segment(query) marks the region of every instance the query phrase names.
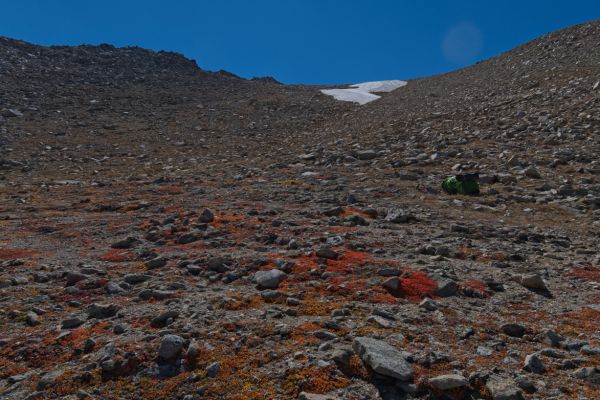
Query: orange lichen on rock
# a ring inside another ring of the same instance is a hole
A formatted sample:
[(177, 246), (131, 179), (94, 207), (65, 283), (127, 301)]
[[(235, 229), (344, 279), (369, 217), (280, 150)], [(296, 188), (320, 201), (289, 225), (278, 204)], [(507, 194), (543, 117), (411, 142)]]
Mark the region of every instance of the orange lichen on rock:
[(466, 259), (477, 260), (482, 262), (489, 261), (508, 261), (508, 255), (502, 252), (486, 252), (476, 249), (465, 246), (460, 246), (458, 250), (455, 254), (455, 258), (466, 260)]
[(581, 267), (574, 268), (565, 275), (571, 277), (582, 280), (593, 282), (600, 282), (600, 266), (593, 266), (592, 264), (588, 264)]
[(344, 275), (342, 276), (334, 277), (329, 280), (327, 285), (320, 292), (324, 295), (333, 295), (347, 297), (353, 300), (360, 301), (366, 301), (372, 303), (377, 303), (396, 304), (397, 302), (396, 298), (385, 290), (381, 285), (373, 285), (368, 279), (362, 278), (357, 278), (353, 275)]
[[(294, 265), (292, 268), (292, 273), (280, 284), (279, 288), (283, 290), (291, 289), (295, 287), (297, 283), (305, 282), (311, 270), (319, 270), (319, 266), (316, 262), (313, 256), (302, 255), (302, 256), (293, 259)], [(266, 267), (267, 270), (272, 268)]]
[(297, 395), (299, 391), (305, 391), (313, 393), (327, 393), (334, 390), (346, 387), (350, 384), (349, 380), (338, 372), (333, 366), (323, 368), (312, 366), (297, 370), (293, 370), (289, 372), (287, 379), (287, 383), (286, 387), (289, 394)]
[(367, 368), (360, 358), (356, 355), (351, 355), (348, 366), (348, 371), (346, 371), (350, 376), (357, 377), (361, 379), (366, 380), (371, 376), (371, 372)]
[(600, 311), (596, 311), (595, 309), (584, 307), (577, 311), (570, 312), (562, 315), (557, 319), (559, 323), (556, 330), (564, 334), (577, 335), (583, 333), (596, 333), (600, 331)]
[(356, 230), (356, 227), (350, 226), (331, 226), (333, 227), (329, 227), (328, 230), (334, 233), (339, 233), (350, 232)]
[(255, 295), (248, 298), (237, 297), (229, 299), (222, 307), (227, 310), (234, 311), (256, 308), (260, 308), (264, 302), (260, 295)]
[(5, 379), (11, 376), (20, 374), (26, 372), (29, 368), (12, 361), (8, 357), (0, 356), (0, 379)]
[(322, 300), (318, 298), (309, 298), (303, 300), (299, 306), (298, 310), (301, 315), (322, 316), (328, 315), (335, 309), (340, 307), (341, 305), (337, 303), (326, 300)]
[(123, 397), (114, 397), (117, 398), (127, 398), (128, 393), (137, 392), (141, 393), (141, 397), (145, 399), (158, 399), (169, 398), (172, 394), (177, 392), (177, 390), (184, 382), (190, 378), (191, 373), (187, 372), (165, 379), (154, 379), (146, 377), (140, 379), (136, 389), (135, 385), (127, 384), (127, 383), (132, 381), (122, 378), (115, 384), (115, 392)]
[(347, 250), (342, 249), (344, 248), (333, 248), (333, 250), (340, 251), (342, 252), (341, 256), (336, 260), (327, 260), (326, 263), (327, 267), (326, 270), (331, 272), (342, 273), (347, 273), (352, 272), (352, 267), (356, 267), (361, 266), (365, 264), (370, 261), (372, 257), (369, 253), (357, 251)]
[(0, 260), (9, 260), (23, 258), (29, 258), (37, 256), (40, 253), (32, 249), (18, 248), (2, 248), (0, 251)]
[[(256, 400), (268, 398), (275, 398), (275, 393), (273, 378), (260, 369), (261, 366), (267, 363), (269, 359), (269, 355), (256, 350), (251, 350), (243, 346), (237, 353), (220, 356), (208, 360), (209, 363), (215, 361), (219, 363), (219, 373), (217, 378), (213, 379), (207, 379), (201, 382), (206, 391), (205, 396), (208, 398), (223, 398), (240, 400), (245, 399), (249, 399)], [(213, 354), (222, 354), (222, 352), (216, 352)]]
[(438, 286), (436, 281), (430, 278), (425, 272), (419, 271), (409, 271), (404, 273), (404, 276), (400, 278), (400, 288), (398, 292), (399, 297), (405, 298), (411, 301), (419, 301), (426, 297), (432, 297), (434, 294)]
[(91, 327), (83, 327), (77, 328), (71, 331), (71, 334), (67, 336), (61, 340), (61, 344), (68, 344), (75, 347), (79, 346), (86, 340), (96, 335), (105, 334), (108, 332), (108, 328), (111, 324), (107, 321), (102, 321), (97, 323)]
[(373, 218), (369, 215), (356, 208), (352, 207), (345, 207), (340, 215), (340, 217), (347, 217), (353, 215), (358, 215), (365, 219), (369, 219)]
[(105, 253), (98, 258), (102, 261), (111, 262), (123, 262), (132, 261), (137, 259), (137, 255), (130, 251), (119, 249), (110, 249)]
[(220, 228), (233, 222), (241, 222), (246, 220), (245, 216), (238, 214), (217, 214), (219, 215), (215, 215), (214, 220), (210, 223), (213, 227), (218, 228)]
[(158, 190), (160, 193), (172, 195), (179, 194), (183, 193), (183, 189), (181, 187), (169, 185), (165, 185), (158, 188)]
[(490, 296), (490, 292), (488, 286), (483, 282), (475, 279), (471, 279), (463, 282), (459, 285), (460, 291), (464, 294), (470, 297), (486, 298)]
[(320, 341), (315, 337), (311, 333), (321, 328), (318, 324), (311, 322), (305, 322), (295, 327), (292, 331), (290, 335), (291, 340), (300, 345), (315, 344)]
[(398, 300), (392, 295), (388, 293), (378, 293), (380, 294), (375, 294), (371, 296), (370, 300), (374, 303), (391, 304), (397, 304)]

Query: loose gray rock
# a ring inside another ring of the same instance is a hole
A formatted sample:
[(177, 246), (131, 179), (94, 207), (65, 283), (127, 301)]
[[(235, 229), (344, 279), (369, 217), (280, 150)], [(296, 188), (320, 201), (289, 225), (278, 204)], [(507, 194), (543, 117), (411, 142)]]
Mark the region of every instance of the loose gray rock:
[(298, 397), (298, 400), (341, 400), (341, 398), (337, 396), (331, 395), (327, 395), (303, 392), (301, 392)]
[(554, 347), (558, 347), (565, 339), (565, 338), (554, 331), (552, 330), (546, 330), (545, 332), (541, 334), (537, 337), (539, 341), (546, 344)]
[(519, 375), (515, 378), (515, 382), (518, 387), (522, 389), (526, 392), (529, 393), (533, 393), (537, 391), (537, 389), (532, 381), (525, 375)]
[(446, 375), (442, 375), (429, 379), (430, 385), (436, 389), (444, 391), (466, 386), (469, 384), (467, 379), (461, 375), (455, 374), (448, 374)]
[(438, 309), (438, 305), (432, 299), (428, 298), (425, 298), (420, 302), (419, 307), (420, 307), (428, 311), (434, 311)]
[(502, 332), (507, 335), (513, 337), (522, 337), (525, 333), (525, 328), (521, 325), (512, 323), (508, 323), (501, 326), (501, 328)]
[(279, 285), (287, 276), (283, 271), (276, 269), (265, 271), (257, 271), (254, 276), (254, 281), (260, 288), (271, 289), (276, 289)]
[(590, 355), (599, 355), (600, 353), (600, 346), (588, 345), (583, 345), (580, 350), (583, 354)]
[(151, 326), (154, 328), (160, 328), (166, 326), (169, 321), (173, 320), (179, 316), (179, 312), (174, 310), (170, 310), (165, 312), (164, 312), (157, 316), (151, 320)]
[(228, 270), (228, 266), (231, 262), (231, 261), (223, 257), (213, 257), (208, 260), (207, 265), (209, 270), (221, 273), (225, 272)]
[(360, 160), (369, 160), (373, 159), (377, 157), (377, 152), (373, 150), (363, 150), (361, 151), (357, 151), (356, 154), (356, 158), (358, 158)]
[(313, 331), (313, 336), (321, 340), (332, 340), (337, 338), (337, 335), (334, 334), (325, 329), (321, 329), (314, 332)]
[(82, 325), (85, 321), (77, 317), (72, 317), (74, 318), (68, 318), (62, 321), (61, 324), (62, 329), (73, 329)]
[(361, 359), (365, 363), (375, 372), (379, 374), (397, 379), (401, 381), (408, 381), (412, 379), (412, 369), (410, 365), (404, 358), (400, 351), (383, 341), (367, 337), (357, 337), (353, 343), (353, 348), (355, 352)]
[(214, 221), (215, 216), (213, 212), (209, 209), (207, 208), (203, 210), (199, 217), (199, 222), (204, 223), (209, 223)]
[(126, 239), (120, 240), (111, 244), (111, 248), (120, 249), (128, 249), (134, 246), (138, 241), (136, 238), (132, 237), (127, 237)]
[(106, 286), (106, 289), (107, 293), (112, 295), (121, 294), (125, 292), (125, 290), (115, 282), (108, 282)]
[(461, 224), (454, 224), (449, 228), (451, 228), (451, 232), (468, 234), (470, 231), (469, 227), (466, 226)]
[(138, 295), (140, 299), (145, 300), (155, 299), (156, 300), (162, 300), (173, 297), (175, 294), (175, 292), (171, 291), (158, 290), (154, 289), (143, 289)]
[(210, 378), (214, 378), (218, 375), (220, 368), (220, 364), (217, 362), (212, 362), (206, 369), (206, 376)]
[(336, 260), (339, 256), (339, 254), (333, 250), (332, 250), (328, 248), (322, 248), (316, 251), (316, 253), (317, 257), (327, 259)]
[(529, 177), (535, 179), (539, 179), (541, 178), (541, 174), (540, 173), (537, 169), (532, 166), (524, 170), (524, 174)]
[(398, 268), (393, 268), (387, 267), (389, 268), (383, 268), (378, 270), (378, 275), (385, 277), (396, 277), (400, 274), (401, 270)]
[(335, 350), (332, 355), (332, 359), (339, 367), (344, 368), (348, 368), (350, 365), (351, 357), (353, 356), (353, 352), (351, 349), (347, 348), (340, 348), (336, 350)]
[(524, 369), (530, 372), (541, 374), (545, 371), (545, 367), (542, 361), (537, 354), (533, 353), (534, 354), (527, 355), (524, 362)]
[(88, 278), (88, 276), (84, 274), (76, 272), (67, 272), (66, 275), (66, 285), (69, 286), (75, 285), (76, 283), (86, 279)]
[(401, 283), (400, 279), (398, 277), (394, 276), (387, 279), (382, 283), (382, 286), (387, 289), (393, 291), (395, 291), (399, 290)]
[(164, 267), (167, 263), (168, 260), (164, 257), (158, 257), (154, 258), (145, 262), (146, 267), (149, 269), (155, 269)]
[(169, 334), (164, 336), (161, 340), (158, 352), (159, 357), (165, 360), (173, 360), (179, 356), (183, 348), (185, 340), (181, 337), (177, 335)]
[(526, 274), (521, 276), (520, 281), (521, 285), (529, 289), (538, 290), (548, 290), (546, 285), (542, 277), (538, 274)]
[(402, 209), (397, 208), (393, 208), (393, 209), (388, 210), (387, 214), (385, 218), (385, 221), (393, 223), (406, 223), (410, 222), (414, 218), (409, 212)]
[(21, 374), (11, 376), (7, 379), (9, 384), (12, 384), (23, 381), (30, 378), (33, 374), (33, 371), (28, 371), (28, 372)]
[(34, 326), (40, 324), (39, 318), (37, 314), (33, 312), (28, 312), (26, 316), (26, 321), (27, 325), (32, 326)]
[(524, 400), (524, 398), (521, 389), (517, 386), (510, 380), (498, 379), (491, 379), (487, 381), (486, 386), (491, 395), (493, 400)]
[(88, 318), (95, 318), (100, 319), (109, 318), (113, 316), (117, 313), (120, 308), (117, 304), (102, 304), (94, 303), (89, 306), (87, 310), (88, 314)]
[(40, 391), (40, 390), (44, 390), (50, 387), (55, 384), (56, 381), (63, 375), (63, 371), (62, 370), (58, 370), (56, 371), (48, 372), (41, 377), (37, 384), (36, 389)]
[(438, 281), (438, 287), (435, 293), (436, 296), (443, 297), (450, 297), (456, 295), (458, 291), (458, 284), (454, 281), (450, 279), (442, 279)]
[(123, 277), (123, 281), (127, 283), (132, 285), (142, 283), (152, 278), (150, 275), (140, 274), (128, 274)]
[(574, 376), (579, 379), (584, 380), (591, 383), (596, 385), (600, 385), (600, 368), (596, 367), (586, 367), (578, 369), (574, 372)]

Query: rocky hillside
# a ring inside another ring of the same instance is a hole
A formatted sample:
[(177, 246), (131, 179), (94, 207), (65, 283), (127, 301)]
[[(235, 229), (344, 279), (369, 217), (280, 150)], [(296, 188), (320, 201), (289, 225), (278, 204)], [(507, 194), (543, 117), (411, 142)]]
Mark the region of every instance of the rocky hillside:
[[(595, 21), (547, 35), (464, 70), (416, 80), (362, 107), (323, 95), (318, 86), (282, 85), (269, 78), (245, 80), (228, 73), (205, 71), (179, 54), (109, 46), (41, 47), (11, 39), (0, 38), (0, 397), (4, 399), (383, 399), (599, 399), (600, 395), (600, 22)], [(443, 178), (462, 172), (479, 172), (480, 195), (450, 195), (440, 189)]]
[[(168, 146), (182, 142), (196, 143), (204, 133), (212, 138), (234, 137), (238, 139), (258, 135), (261, 142), (264, 135), (275, 136), (282, 132), (310, 131), (310, 126), (318, 124), (327, 118), (351, 107), (320, 95), (315, 88), (282, 86), (271, 78), (242, 79), (224, 71), (215, 72), (203, 71), (193, 62), (176, 53), (151, 51), (139, 48), (115, 48), (109, 45), (69, 47), (61, 46), (44, 47), (0, 37), (0, 117), (3, 143), (20, 150), (19, 162), (39, 168), (56, 160), (33, 151), (32, 142), (69, 148), (84, 145), (90, 147), (90, 154), (96, 157), (111, 156), (105, 145), (114, 145), (129, 153), (139, 151), (135, 147), (140, 141)], [(66, 149), (64, 156), (68, 159), (77, 158), (77, 154)], [(6, 129), (17, 121), (16, 129)], [(164, 136), (155, 140), (157, 133)]]

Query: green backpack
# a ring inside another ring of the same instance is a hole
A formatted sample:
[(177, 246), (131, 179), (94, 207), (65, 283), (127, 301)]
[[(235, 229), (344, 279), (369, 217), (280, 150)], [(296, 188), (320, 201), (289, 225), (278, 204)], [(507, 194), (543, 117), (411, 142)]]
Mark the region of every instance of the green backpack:
[(480, 193), (478, 181), (479, 176), (475, 173), (476, 174), (466, 174), (451, 176), (447, 177), (442, 183), (442, 187), (444, 191), (450, 194), (477, 195)]

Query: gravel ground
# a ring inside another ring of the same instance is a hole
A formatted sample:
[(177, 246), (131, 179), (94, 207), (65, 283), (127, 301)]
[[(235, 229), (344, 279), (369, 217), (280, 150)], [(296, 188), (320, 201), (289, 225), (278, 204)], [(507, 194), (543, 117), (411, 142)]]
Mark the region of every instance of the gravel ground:
[[(321, 93), (322, 86), (282, 85), (270, 78), (244, 80), (226, 72), (206, 72), (179, 54), (109, 46), (43, 47), (0, 37), (0, 397), (7, 399), (467, 399), (600, 399), (600, 23), (596, 21), (549, 34), (494, 58), (449, 74), (419, 79), (364, 106), (341, 102)], [(448, 195), (439, 186), (445, 177), (462, 172), (479, 172), (481, 191), (479, 196)]]

